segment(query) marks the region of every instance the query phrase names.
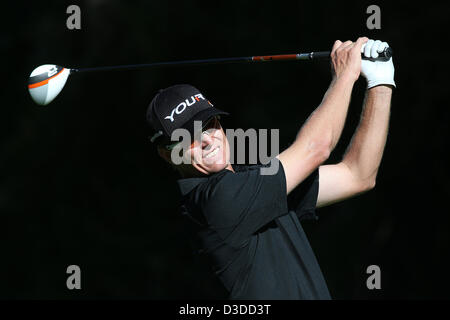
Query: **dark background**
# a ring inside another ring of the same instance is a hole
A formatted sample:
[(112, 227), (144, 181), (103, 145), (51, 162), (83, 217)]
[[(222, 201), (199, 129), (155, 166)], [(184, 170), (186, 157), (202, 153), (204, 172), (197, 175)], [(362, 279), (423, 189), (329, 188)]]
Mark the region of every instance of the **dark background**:
[[(318, 210), (320, 221), (303, 223), (334, 299), (423, 299), (449, 298), (450, 219), (447, 205), (450, 194), (447, 148), (449, 135), (447, 36), (449, 4), (422, 2), (388, 3), (363, 1), (341, 2), (306, 1), (288, 2), (260, 1), (255, 2), (147, 1), (98, 1), (9, 2), (2, 5), (1, 47), (4, 75), (0, 113), (0, 212), (1, 216), (0, 269), (0, 299), (50, 299), (123, 298), (164, 299), (225, 298), (224, 291), (202, 259), (193, 256), (183, 222), (178, 213), (177, 175), (157, 155), (148, 138), (150, 132), (145, 122), (145, 109), (157, 90), (177, 83), (190, 83), (197, 87), (217, 106), (233, 114), (222, 123), (228, 128), (280, 128), (280, 148), (289, 146), (306, 118), (320, 102), (331, 78), (327, 62), (293, 62), (185, 67), (121, 72), (82, 74), (71, 76), (62, 93), (48, 107), (39, 107), (30, 100), (26, 85), (27, 77), (35, 67), (48, 62), (72, 68), (206, 58), (244, 56), (329, 50), (335, 40), (353, 40), (362, 35), (386, 41), (394, 48), (397, 86), (393, 96), (390, 132), (375, 190), (358, 197)], [(340, 142), (329, 162), (339, 161), (358, 122), (366, 83), (361, 78), (355, 85), (347, 123)], [(82, 290), (69, 291), (66, 287), (66, 267), (72, 264), (80, 265), (82, 272)], [(373, 264), (381, 266), (381, 290), (374, 292), (366, 288), (366, 267)], [(381, 30), (368, 30), (366, 8), (373, 3), (381, 7)], [(81, 7), (81, 30), (68, 30), (66, 9), (72, 3)]]

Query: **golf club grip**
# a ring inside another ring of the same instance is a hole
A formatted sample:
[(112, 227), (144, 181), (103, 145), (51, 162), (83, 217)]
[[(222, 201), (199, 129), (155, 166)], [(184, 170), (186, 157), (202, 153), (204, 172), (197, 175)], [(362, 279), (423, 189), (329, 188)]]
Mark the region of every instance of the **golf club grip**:
[[(375, 60), (379, 60), (384, 61), (388, 60), (391, 58), (393, 53), (392, 48), (388, 47), (387, 46), (380, 54), (379, 52), (379, 57), (374, 59), (363, 57), (363, 59)], [(321, 51), (319, 52), (312, 52), (311, 55), (311, 59), (326, 59), (330, 58), (331, 51)]]

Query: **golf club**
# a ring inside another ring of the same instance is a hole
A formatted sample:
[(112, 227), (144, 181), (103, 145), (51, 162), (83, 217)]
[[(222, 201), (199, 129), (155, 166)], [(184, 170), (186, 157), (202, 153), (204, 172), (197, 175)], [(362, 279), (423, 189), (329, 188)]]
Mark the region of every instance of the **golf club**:
[[(141, 64), (114, 66), (96, 67), (91, 68), (71, 69), (52, 64), (48, 64), (42, 65), (33, 70), (28, 79), (28, 89), (32, 99), (36, 103), (43, 106), (48, 104), (55, 99), (61, 91), (70, 75), (75, 73), (86, 72), (115, 71), (171, 66), (186, 66), (212, 64), (237, 63), (263, 62), (274, 61), (291, 61), (293, 60), (308, 61), (319, 59), (328, 59), (330, 56), (330, 51), (316, 52), (293, 54), (270, 55), (260, 56), (221, 58), (190, 60), (167, 62), (161, 62), (146, 64)], [(371, 60), (389, 60), (392, 55), (392, 49), (388, 47), (383, 52), (379, 53), (379, 57)]]

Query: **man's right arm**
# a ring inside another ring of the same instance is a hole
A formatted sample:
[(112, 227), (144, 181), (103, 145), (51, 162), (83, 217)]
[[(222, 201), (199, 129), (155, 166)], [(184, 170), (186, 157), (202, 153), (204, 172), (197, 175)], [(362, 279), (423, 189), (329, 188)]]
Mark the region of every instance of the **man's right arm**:
[(309, 117), (300, 130), (293, 144), (279, 155), (277, 157), (282, 163), (286, 176), (287, 190), (287, 194), (306, 178), (329, 157), (329, 155), (336, 145), (339, 139), (343, 129), (354, 83), (358, 78), (361, 70), (361, 46), (369, 40), (365, 37), (361, 37), (355, 43), (348, 41), (343, 43), (338, 40), (334, 43), (331, 54), (332, 73), (333, 77), (332, 81), (321, 103)]

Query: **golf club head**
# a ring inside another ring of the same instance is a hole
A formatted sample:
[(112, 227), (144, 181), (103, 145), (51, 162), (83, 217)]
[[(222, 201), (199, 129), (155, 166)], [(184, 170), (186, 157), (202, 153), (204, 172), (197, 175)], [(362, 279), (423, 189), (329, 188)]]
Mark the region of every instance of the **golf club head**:
[(39, 105), (45, 106), (51, 102), (60, 92), (64, 86), (70, 73), (70, 69), (51, 64), (45, 64), (47, 65), (42, 65), (33, 70), (28, 79), (28, 89), (33, 101)]

